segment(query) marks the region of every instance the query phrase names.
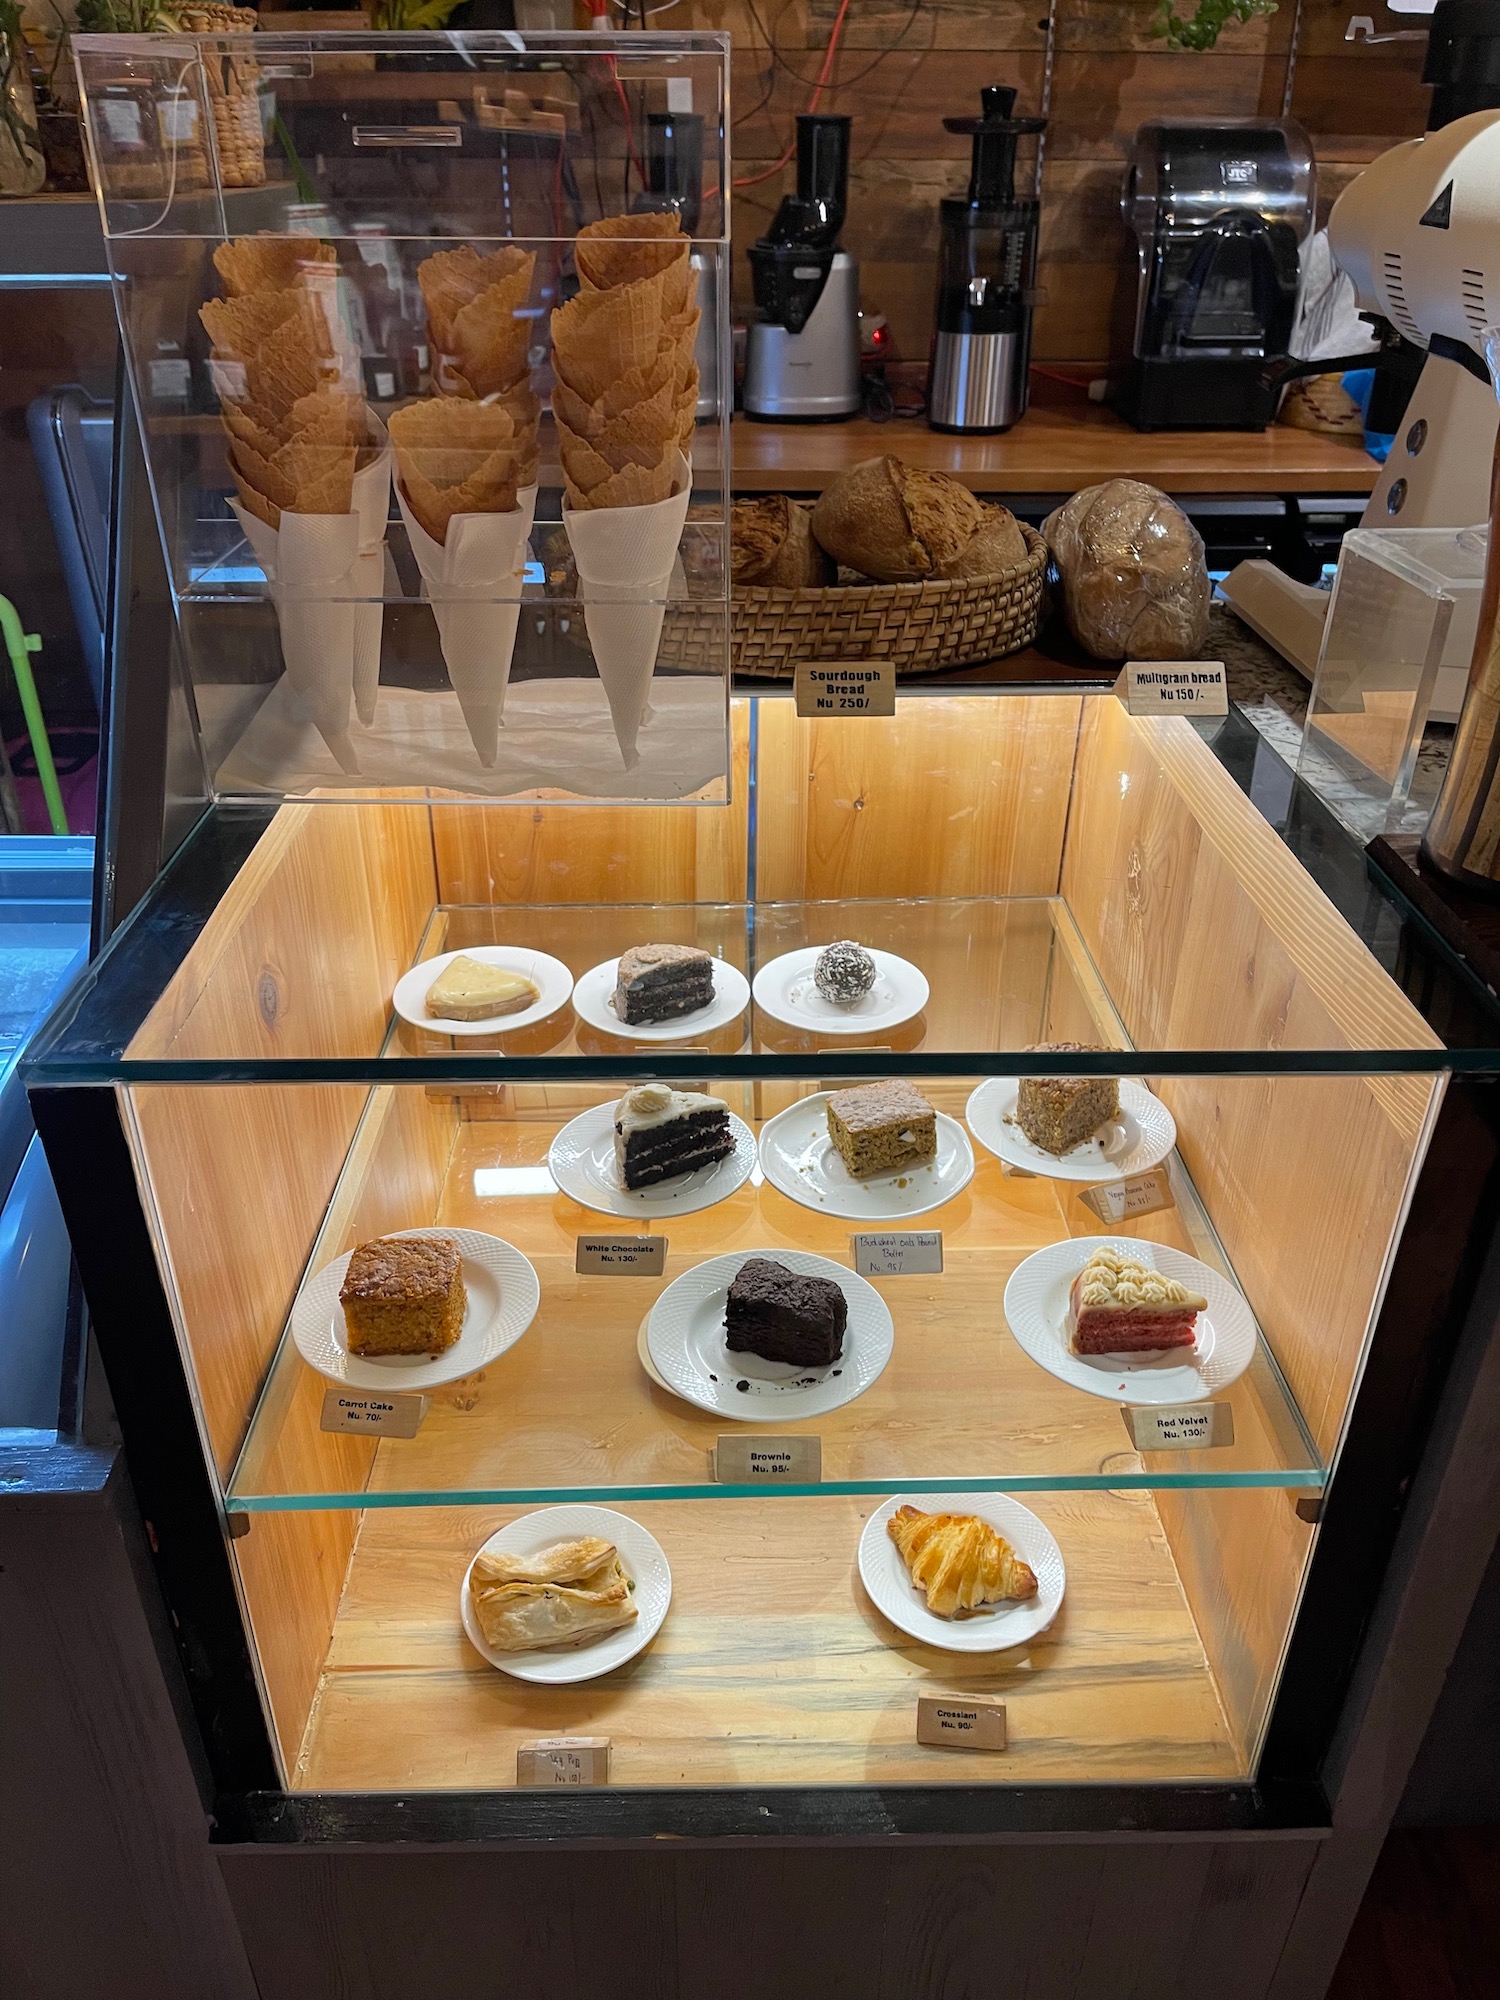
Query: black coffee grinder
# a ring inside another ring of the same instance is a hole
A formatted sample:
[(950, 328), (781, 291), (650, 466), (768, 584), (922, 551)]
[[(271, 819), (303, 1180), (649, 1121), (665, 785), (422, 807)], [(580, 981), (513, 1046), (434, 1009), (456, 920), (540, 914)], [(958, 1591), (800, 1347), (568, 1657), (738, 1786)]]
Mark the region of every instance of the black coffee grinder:
[(1011, 427), (1026, 411), (1040, 202), (1014, 195), (1017, 140), (1044, 131), (1045, 119), (1012, 116), (1016, 91), (994, 84), (981, 90), (981, 117), (943, 120), (946, 131), (972, 135), (971, 172), (967, 195), (942, 199), (937, 305), (928, 397), (928, 422), (935, 430), (955, 432), (998, 432)]

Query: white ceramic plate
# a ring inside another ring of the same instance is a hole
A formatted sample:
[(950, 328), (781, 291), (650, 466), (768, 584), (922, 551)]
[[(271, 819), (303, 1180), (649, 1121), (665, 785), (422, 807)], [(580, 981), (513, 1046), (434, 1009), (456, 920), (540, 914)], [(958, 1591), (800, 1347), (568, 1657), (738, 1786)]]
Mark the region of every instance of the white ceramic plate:
[(618, 1020), (611, 1001), (617, 982), (618, 956), (591, 968), (579, 978), (572, 992), (573, 1007), (581, 1019), (599, 1031), (628, 1040), (644, 1042), (690, 1040), (730, 1025), (743, 1014), (750, 1001), (750, 986), (742, 971), (721, 958), (713, 959), (713, 1000), (709, 1006), (668, 1021), (627, 1025)]
[[(867, 1523), (859, 1542), (858, 1563), (861, 1578), (876, 1608), (904, 1632), (930, 1646), (958, 1653), (989, 1653), (1026, 1642), (1045, 1630), (1058, 1615), (1065, 1589), (1065, 1569), (1059, 1546), (1044, 1522), (1014, 1498), (1001, 1492), (953, 1493), (897, 1495), (877, 1509)], [(885, 1525), (903, 1504), (926, 1513), (975, 1514), (1000, 1532), (1038, 1577), (1038, 1591), (1034, 1598), (990, 1607), (965, 1617), (946, 1620), (927, 1610), (925, 1593), (915, 1585)]]
[[(478, 945), (422, 961), (401, 977), (394, 990), (393, 1003), (397, 1015), (412, 1025), (435, 1034), (470, 1036), (505, 1034), (547, 1018), (566, 1005), (573, 989), (573, 974), (563, 962), (544, 953), (523, 947)], [(539, 987), (539, 1001), (516, 1013), (484, 1020), (468, 1021), (429, 1016), (426, 1010), (426, 993), (453, 959), (460, 956), (513, 971), (533, 981)]]
[(560, 1190), (585, 1207), (604, 1213), (637, 1218), (687, 1214), (713, 1206), (735, 1192), (749, 1177), (756, 1159), (755, 1139), (749, 1127), (731, 1113), (729, 1123), (734, 1142), (734, 1152), (706, 1166), (637, 1191), (627, 1191), (620, 1181), (614, 1149), (614, 1120), (617, 1104), (595, 1106), (576, 1117), (557, 1134), (548, 1153), (548, 1166)]
[(470, 1643), (495, 1668), (525, 1681), (556, 1685), (572, 1684), (597, 1678), (636, 1656), (651, 1642), (664, 1621), (671, 1599), (671, 1573), (664, 1551), (654, 1537), (634, 1519), (610, 1509), (586, 1504), (565, 1504), (542, 1509), (515, 1520), (487, 1540), (479, 1551), (531, 1555), (560, 1541), (594, 1535), (615, 1543), (625, 1575), (634, 1583), (637, 1617), (632, 1623), (577, 1645), (511, 1653), (494, 1652), (485, 1641), (474, 1612), (469, 1579), (472, 1562), (465, 1572), (460, 1597), (461, 1619)]
[[(1130, 1239), (1091, 1236), (1064, 1240), (1031, 1254), (1013, 1271), (1004, 1295), (1004, 1316), (1020, 1346), (1035, 1360), (1061, 1380), (1108, 1400), (1143, 1406), (1180, 1404), (1205, 1399), (1228, 1387), (1247, 1369), (1254, 1354), (1258, 1329), (1250, 1307), (1235, 1285), (1208, 1265), (1171, 1247)], [(1108, 1244), (1163, 1272), (1208, 1299), (1208, 1310), (1197, 1317), (1195, 1346), (1131, 1355), (1084, 1356), (1072, 1352), (1067, 1325), (1070, 1286), (1096, 1249)]]
[[(810, 1253), (778, 1248), (737, 1251), (704, 1261), (678, 1277), (658, 1296), (647, 1322), (648, 1351), (661, 1380), (686, 1401), (725, 1418), (761, 1424), (824, 1415), (854, 1400), (880, 1376), (893, 1352), (894, 1330), (889, 1310), (872, 1285), (846, 1267)], [(741, 1265), (755, 1256), (770, 1258), (798, 1274), (829, 1278), (841, 1286), (849, 1306), (843, 1352), (829, 1368), (803, 1369), (726, 1349), (724, 1327), (726, 1294)]]
[(957, 1120), (937, 1112), (935, 1160), (908, 1166), (861, 1181), (850, 1175), (827, 1134), (827, 1092), (798, 1101), (765, 1123), (760, 1136), (760, 1160), (765, 1179), (790, 1198), (811, 1209), (834, 1216), (868, 1222), (898, 1221), (934, 1210), (960, 1193), (974, 1176), (975, 1161), (967, 1135)]
[(1120, 1118), (1060, 1157), (1048, 1153), (1028, 1139), (1014, 1119), (1020, 1081), (1013, 1077), (994, 1077), (979, 1085), (968, 1100), (964, 1117), (975, 1139), (1007, 1164), (1046, 1178), (1093, 1183), (1143, 1172), (1165, 1161), (1176, 1143), (1176, 1125), (1169, 1111), (1144, 1085), (1132, 1079), (1119, 1079)]
[(929, 999), (929, 983), (919, 968), (896, 955), (868, 947), (878, 975), (870, 991), (850, 1006), (839, 1006), (823, 998), (816, 988), (812, 972), (824, 945), (793, 950), (775, 958), (757, 972), (752, 990), (756, 1004), (766, 1015), (786, 1025), (824, 1035), (865, 1035), (900, 1025), (920, 1014)]
[(539, 1282), (529, 1259), (508, 1242), (476, 1230), (430, 1228), (389, 1232), (397, 1237), (449, 1236), (459, 1244), (468, 1303), (460, 1340), (439, 1356), (362, 1357), (349, 1354), (339, 1292), (352, 1252), (344, 1253), (307, 1280), (294, 1302), (290, 1321), (294, 1341), (305, 1362), (328, 1379), (348, 1388), (392, 1392), (421, 1392), (465, 1377), (489, 1364), (522, 1337), (539, 1308)]

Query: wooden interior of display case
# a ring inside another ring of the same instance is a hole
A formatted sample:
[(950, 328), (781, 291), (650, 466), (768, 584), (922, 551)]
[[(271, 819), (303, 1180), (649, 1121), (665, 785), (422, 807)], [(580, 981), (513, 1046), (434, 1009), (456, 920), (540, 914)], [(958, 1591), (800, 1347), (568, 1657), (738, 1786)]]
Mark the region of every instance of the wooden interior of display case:
[[(1106, 1477), (1181, 1477), (1213, 1453), (1136, 1455), (1115, 1404), (1072, 1390), (1029, 1361), (1005, 1330), (1000, 1298), (1020, 1258), (1062, 1236), (1102, 1233), (1073, 1185), (1010, 1175), (978, 1145), (971, 1186), (920, 1224), (944, 1230), (945, 1274), (881, 1282), (897, 1328), (893, 1362), (858, 1402), (801, 1426), (823, 1435), (827, 1479), (1003, 1474), (1060, 1482), (1020, 1495), (1057, 1535), (1068, 1570), (1064, 1608), (1047, 1634), (1012, 1652), (960, 1657), (926, 1649), (886, 1624), (857, 1580), (855, 1545), (881, 1495), (619, 1500), (661, 1540), (673, 1568), (673, 1606), (655, 1643), (625, 1668), (570, 1689), (529, 1686), (490, 1669), (463, 1638), (456, 1600), (467, 1557), (517, 1507), (451, 1503), (455, 1491), (704, 1484), (707, 1448), (725, 1424), (652, 1385), (635, 1353), (639, 1325), (662, 1284), (707, 1254), (788, 1243), (848, 1261), (847, 1226), (752, 1182), (717, 1207), (672, 1220), (665, 1280), (578, 1278), (574, 1236), (615, 1226), (556, 1192), (479, 1192), (475, 1169), (541, 1164), (560, 1125), (619, 1087), (574, 1081), (507, 1085), (287, 1083), (125, 1086), (121, 1094), (202, 1414), (205, 1448), (252, 1524), (232, 1545), (288, 1782), (315, 1790), (509, 1786), (520, 1740), (558, 1733), (609, 1734), (617, 1784), (1181, 1781), (1252, 1773), (1313, 1535), (1291, 1486), (1123, 1488)], [(784, 698), (734, 704), (735, 803), (728, 808), (300, 804), (281, 810), (126, 1053), (133, 1058), (303, 1058), (417, 1053), (431, 1038), (391, 1035), (391, 987), (417, 957), (531, 924), (533, 941), (581, 971), (608, 952), (694, 922), (746, 962), (746, 902), (774, 948), (831, 935), (801, 903), (862, 900), (866, 918), (915, 926), (933, 1001), (905, 1047), (986, 1050), (1069, 1036), (1148, 1052), (1432, 1049), (1432, 1033), (1184, 721), (1133, 721), (1113, 698), (910, 699), (892, 721), (803, 722)], [(1234, 1391), (1237, 1445), (1217, 1469), (1332, 1463), (1442, 1083), (1429, 1075), (1240, 1075), (1154, 1078), (1178, 1125), (1174, 1208), (1118, 1230), (1223, 1259), (1255, 1310), (1266, 1352)], [(375, 1441), (319, 1431), (323, 1385), (282, 1338), (303, 1269), (384, 1230), (433, 1222), (490, 1229), (523, 1249), (542, 1280), (538, 1320), (484, 1375), (439, 1390), (416, 1439)], [(1002, 1761), (917, 1747), (917, 1693), (1002, 1692), (1012, 1741)], [(817, 1084), (767, 1080), (725, 1087), (751, 1125)], [(972, 1084), (959, 1063), (927, 1093), (957, 1117)], [(551, 1030), (558, 1055), (590, 1046), (569, 1019)]]

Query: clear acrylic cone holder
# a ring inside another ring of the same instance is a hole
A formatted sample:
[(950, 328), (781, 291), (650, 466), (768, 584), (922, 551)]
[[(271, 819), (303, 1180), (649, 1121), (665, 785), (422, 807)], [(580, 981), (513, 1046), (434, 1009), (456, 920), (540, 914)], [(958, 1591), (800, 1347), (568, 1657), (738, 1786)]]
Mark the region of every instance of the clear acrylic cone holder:
[[(131, 385), (179, 631), (201, 761), (215, 799), (420, 796), (720, 802), (729, 792), (728, 406), (705, 393), (670, 501), (569, 515), (551, 410), (551, 314), (580, 287), (573, 243), (589, 223), (662, 209), (649, 187), (652, 135), (663, 116), (702, 118), (702, 179), (671, 197), (694, 266), (713, 381), (728, 383), (727, 36), (696, 34), (354, 34), (75, 37), (75, 57)], [(323, 390), (365, 405), (373, 440), (398, 410), (427, 399), (451, 405), (453, 447), (478, 452), (483, 418), (466, 425), (461, 410), (529, 387), (540, 406), (536, 484), (509, 511), (461, 505), (429, 535), (403, 493), (396, 451), (356, 470), (350, 487), (321, 488), (329, 434), (315, 429)], [(208, 76), (231, 53), (260, 95), (264, 176), (219, 161)], [(497, 306), (479, 284), (486, 303), (464, 332), (434, 322), (430, 259), (452, 255), (526, 276)], [(309, 339), (272, 342), (287, 295), (302, 289), (317, 308)], [(232, 323), (211, 303), (234, 291), (227, 272), (244, 276)], [(241, 299), (274, 293), (266, 324)]]

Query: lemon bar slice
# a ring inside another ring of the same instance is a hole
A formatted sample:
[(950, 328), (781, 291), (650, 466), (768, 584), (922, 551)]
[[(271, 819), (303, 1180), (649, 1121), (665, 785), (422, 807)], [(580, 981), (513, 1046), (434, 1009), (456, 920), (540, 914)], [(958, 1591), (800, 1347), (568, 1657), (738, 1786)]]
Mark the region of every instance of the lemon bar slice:
[(428, 989), (425, 1003), (429, 1017), (468, 1021), (508, 1016), (534, 1004), (540, 996), (535, 982), (511, 970), (475, 960), (462, 953), (453, 959)]

